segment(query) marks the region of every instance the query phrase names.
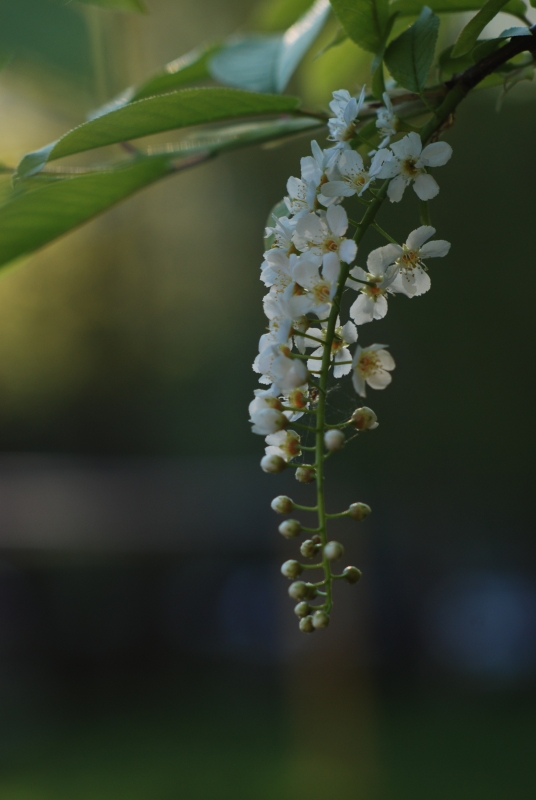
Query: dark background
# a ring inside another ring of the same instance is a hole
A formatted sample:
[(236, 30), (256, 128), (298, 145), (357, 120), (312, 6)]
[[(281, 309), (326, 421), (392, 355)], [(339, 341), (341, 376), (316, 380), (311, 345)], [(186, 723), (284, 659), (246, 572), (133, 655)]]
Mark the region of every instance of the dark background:
[[(158, 185), (3, 275), (0, 288), (0, 790), (3, 800), (193, 800), (353, 797), (368, 799), (523, 800), (535, 794), (536, 580), (534, 549), (534, 214), (536, 99), (533, 86), (524, 83), (508, 95), (498, 115), (496, 90), (483, 90), (463, 105), (446, 137), (455, 149), (451, 163), (436, 174), (442, 191), (431, 207), (439, 237), (453, 242), (449, 257), (431, 263), (432, 291), (418, 300), (393, 299), (387, 319), (362, 328), (362, 342), (388, 342), (398, 365), (389, 390), (368, 397), (382, 424), (335, 459), (327, 475), (330, 509), (360, 499), (375, 511), (363, 526), (333, 528), (365, 575), (358, 587), (338, 586), (332, 626), (311, 638), (299, 634), (278, 564), (295, 550), (278, 536), (268, 500), (282, 491), (306, 502), (310, 492), (287, 476), (267, 477), (257, 468), (264, 441), (250, 434), (246, 409), (256, 382), (250, 366), (263, 325), (259, 274), (265, 218), (309, 148), (307, 138), (273, 149), (244, 150)], [(10, 165), (79, 122), (95, 105), (201, 42), (229, 34), (252, 18), (251, 2), (152, 0), (148, 17), (111, 14), (49, 0), (0, 1), (0, 48), (11, 60), (0, 77), (0, 160)], [(312, 63), (291, 86), (309, 105), (326, 106), (331, 88), (355, 88), (368, 77), (351, 47), (344, 45)], [(417, 223), (417, 200), (410, 191), (402, 204), (383, 209), (380, 224), (402, 240)], [(335, 406), (350, 408), (356, 401), (348, 385), (334, 396)], [(370, 236), (359, 257), (381, 242)]]

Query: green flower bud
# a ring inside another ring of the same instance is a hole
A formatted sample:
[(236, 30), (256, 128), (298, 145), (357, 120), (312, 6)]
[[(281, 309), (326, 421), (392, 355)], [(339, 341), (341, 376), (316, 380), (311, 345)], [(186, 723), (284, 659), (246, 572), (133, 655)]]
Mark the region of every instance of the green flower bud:
[(298, 577), (302, 573), (303, 569), (301, 565), (297, 561), (293, 560), (286, 560), (281, 567), (281, 573), (286, 577), (292, 580)]
[(330, 617), (324, 610), (318, 610), (313, 613), (312, 619), (313, 625), (315, 629), (319, 629), (327, 627), (329, 625)]
[(271, 504), (271, 508), (276, 512), (281, 514), (285, 514), (289, 513), (293, 510), (294, 506), (293, 501), (289, 497), (285, 496), (278, 496), (272, 500)]
[(312, 538), (313, 543), (317, 544), (321, 544), (322, 542), (322, 541), (321, 537), (317, 534), (315, 534)]
[(294, 581), (289, 587), (288, 592), (291, 598), (299, 601), (304, 600), (309, 597), (308, 589), (306, 583), (302, 581)]
[(300, 620), (299, 627), (301, 631), (309, 633), (314, 632), (315, 628), (313, 622), (313, 617), (309, 615)]
[(299, 617), (304, 617), (308, 615), (310, 611), (310, 605), (306, 602), (302, 601), (297, 604), (294, 609), (294, 613)]
[(332, 561), (340, 559), (344, 554), (344, 547), (339, 543), (335, 541), (329, 541), (324, 548), (324, 554), (328, 560)]
[(355, 584), (359, 581), (362, 576), (362, 572), (354, 566), (348, 566), (343, 570), (343, 574), (344, 578), (347, 582), (351, 584)]
[(297, 536), (301, 533), (302, 529), (301, 523), (296, 520), (290, 519), (284, 521), (279, 525), (278, 530), (285, 538), (289, 539), (293, 538)]
[(331, 429), (326, 432), (324, 436), (324, 445), (328, 451), (337, 451), (341, 449), (344, 445), (345, 441), (345, 437), (344, 433), (340, 430), (336, 429)]
[(358, 502), (351, 504), (348, 510), (348, 514), (351, 518), (356, 520), (361, 521), (367, 517), (371, 512), (371, 508), (367, 504)]
[(300, 551), (303, 556), (307, 558), (313, 558), (318, 551), (319, 547), (313, 540), (309, 539), (303, 542), (300, 548)]
[(308, 483), (313, 482), (316, 478), (316, 471), (314, 467), (310, 465), (304, 465), (296, 469), (295, 477), (299, 482)]
[(317, 588), (313, 585), (311, 583), (307, 583), (305, 584), (306, 588), (306, 597), (311, 600), (317, 597)]
[(355, 410), (351, 418), (352, 423), (357, 429), (361, 431), (374, 429), (378, 427), (377, 416), (369, 407), (362, 407)]
[(281, 472), (285, 470), (287, 466), (287, 462), (280, 456), (276, 455), (265, 455), (261, 460), (260, 465), (263, 471), (267, 473), (276, 474)]

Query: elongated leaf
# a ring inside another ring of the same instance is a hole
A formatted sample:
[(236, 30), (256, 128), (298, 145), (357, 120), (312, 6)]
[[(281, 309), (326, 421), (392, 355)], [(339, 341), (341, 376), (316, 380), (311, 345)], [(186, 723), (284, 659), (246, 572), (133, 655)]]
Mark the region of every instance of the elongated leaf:
[(275, 71), (275, 77), (276, 91), (280, 92), (284, 90), (299, 64), (322, 30), (330, 12), (330, 5), (329, 0), (317, 0), (310, 10), (285, 32)]
[(219, 82), (233, 86), (261, 92), (282, 92), (286, 87), (296, 68), (323, 28), (330, 11), (329, 0), (317, 0), (308, 12), (293, 25), (282, 35), (274, 36), (253, 34), (236, 37), (223, 47), (210, 61), (210, 74)]
[(143, 0), (79, 0), (77, 1), (89, 5), (99, 6), (100, 7), (111, 10), (132, 11), (137, 12), (146, 13), (147, 9)]
[(145, 186), (170, 173), (170, 157), (159, 157), (95, 174), (84, 175), (56, 181), (15, 197), (0, 207), (0, 265), (8, 263), (14, 259), (32, 252), (106, 210)]
[(85, 123), (70, 131), (60, 139), (39, 150), (24, 156), (18, 168), (19, 176), (34, 174), (48, 162), (65, 156), (169, 130), (227, 119), (291, 112), (298, 108), (300, 100), (294, 97), (259, 94), (224, 88), (201, 88), (184, 90), (141, 100)]
[(417, 19), (405, 32), (391, 42), (385, 53), (384, 60), (390, 72), (397, 82), (406, 88), (417, 93), (422, 93), (433, 60), (439, 25), (439, 18), (425, 5)]
[(246, 146), (272, 141), (317, 128), (324, 123), (315, 118), (300, 116), (273, 120), (247, 121), (213, 130), (203, 131), (151, 155), (141, 155), (127, 162), (112, 164), (84, 175), (65, 173), (45, 173), (17, 182), (15, 190), (10, 189), (10, 176), (1, 176), (0, 187), (0, 266), (30, 253), (82, 224), (148, 185), (174, 172), (191, 167), (220, 153)]
[(209, 71), (212, 78), (221, 83), (240, 88), (258, 92), (277, 92), (275, 75), (276, 67), (282, 44), (282, 35), (274, 35), (250, 34), (235, 37), (213, 56), (209, 65)]
[(388, 0), (330, 0), (333, 8), (338, 18), (352, 40), (366, 50), (375, 54), (379, 51), (384, 40), (390, 14)]
[[(473, 11), (478, 11), (484, 4), (485, 0), (428, 0), (427, 5), (436, 13), (453, 13)], [(390, 6), (392, 12), (396, 11), (402, 16), (417, 16), (422, 8), (423, 4), (422, 0), (393, 0)], [(504, 8), (504, 11), (516, 16), (521, 16), (525, 13), (526, 9), (525, 3), (521, 0), (510, 0)]]
[(484, 27), (497, 15), (506, 4), (507, 0), (488, 0), (484, 5), (462, 30), (452, 50), (452, 57), (456, 58), (465, 54), (471, 51)]
[(210, 45), (196, 48), (183, 56), (169, 63), (160, 71), (138, 86), (129, 87), (103, 106), (88, 115), (88, 119), (94, 119), (124, 106), (134, 101), (161, 94), (167, 93), (210, 77), (208, 65), (213, 55), (220, 49), (220, 45)]

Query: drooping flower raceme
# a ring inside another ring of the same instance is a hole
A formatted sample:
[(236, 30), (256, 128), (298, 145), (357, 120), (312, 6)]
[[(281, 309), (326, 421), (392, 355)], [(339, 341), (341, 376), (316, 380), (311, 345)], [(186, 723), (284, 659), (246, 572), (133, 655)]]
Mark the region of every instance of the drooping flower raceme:
[[(399, 125), (388, 93), (383, 95), (384, 105), (377, 111), (376, 130), (377, 149), (367, 154), (358, 135), (366, 96), (364, 87), (358, 99), (345, 90), (335, 92), (330, 107), (334, 115), (328, 122), (329, 140), (336, 145), (323, 150), (316, 141), (311, 144), (312, 154), (301, 158), (301, 177), (287, 180), (286, 216), (276, 217), (265, 232), (271, 243), (261, 264), (261, 279), (267, 290), (262, 302), (268, 328), (261, 336), (253, 368), (264, 388), (256, 390), (249, 409), (253, 433), (265, 436), (266, 446), (260, 467), (267, 473), (293, 472), (298, 482), (317, 483), (317, 505), (300, 507), (283, 494), (271, 503), (277, 513), (289, 513), (294, 509), (318, 514), (317, 526), (305, 530), (299, 520), (287, 520), (278, 527), (285, 539), (292, 540), (308, 530), (312, 535), (300, 544), (301, 556), (312, 564), (287, 559), (281, 570), (292, 582), (288, 594), (298, 602), (295, 609), (302, 631), (310, 632), (327, 626), (331, 609), (333, 580), (338, 577), (353, 585), (362, 575), (356, 567), (346, 567), (338, 574), (332, 570), (345, 551), (340, 543), (328, 540), (324, 484), (324, 462), (356, 436), (366, 435), (378, 426), (376, 414), (369, 407), (359, 407), (337, 421), (327, 424), (326, 409), (336, 382), (350, 375), (356, 395), (365, 398), (367, 389), (383, 390), (391, 383), (395, 362), (385, 344), (363, 345), (359, 326), (386, 317), (389, 297), (400, 293), (412, 298), (424, 294), (431, 286), (424, 261), (448, 254), (450, 243), (431, 239), (436, 229), (424, 224), (412, 231), (404, 244), (399, 244), (374, 221), (385, 190), (391, 202), (398, 202), (410, 183), (422, 201), (434, 197), (440, 189), (426, 169), (447, 163), (451, 154), (450, 146), (441, 141), (423, 146), (417, 132), (402, 137), (396, 132)], [(364, 234), (371, 223), (389, 242), (368, 252), (366, 268), (354, 263)], [(359, 522), (371, 514), (368, 504), (354, 501), (341, 515)], [(351, 222), (343, 205), (348, 200), (367, 207), (360, 222)], [(319, 570), (323, 577), (309, 582), (301, 579), (305, 569)]]

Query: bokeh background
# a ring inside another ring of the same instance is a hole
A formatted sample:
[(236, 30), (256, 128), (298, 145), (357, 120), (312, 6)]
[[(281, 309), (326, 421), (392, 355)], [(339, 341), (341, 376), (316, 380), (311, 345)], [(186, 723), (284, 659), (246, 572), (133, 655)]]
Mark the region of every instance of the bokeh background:
[[(534, 218), (536, 90), (526, 83), (507, 96), (498, 114), (496, 90), (485, 90), (463, 105), (447, 137), (455, 149), (432, 209), (439, 236), (453, 242), (450, 256), (432, 266), (433, 291), (417, 301), (394, 299), (388, 318), (363, 329), (364, 340), (389, 342), (397, 362), (393, 385), (369, 398), (382, 423), (329, 466), (331, 508), (362, 499), (375, 509), (366, 524), (333, 529), (365, 575), (358, 587), (336, 587), (338, 609), (328, 630), (311, 638), (299, 634), (278, 565), (295, 550), (278, 535), (268, 500), (279, 492), (306, 499), (309, 490), (286, 476), (268, 477), (257, 469), (263, 442), (250, 434), (246, 409), (257, 380), (250, 367), (263, 326), (259, 276), (264, 220), (309, 147), (306, 137), (276, 148), (243, 150), (159, 184), (2, 275), (0, 284), (0, 794), (3, 800), (257, 800), (348, 797), (363, 800), (523, 800), (535, 797), (536, 577), (534, 534)], [(256, 8), (249, 0), (148, 0), (149, 16), (107, 13), (53, 0), (0, 0), (0, 51), (9, 62), (0, 75), (0, 160), (9, 166), (78, 123), (97, 105), (203, 41), (211, 41), (254, 24), (277, 30), (291, 21), (284, 3)], [(354, 89), (368, 78), (356, 50), (346, 44), (307, 64), (291, 86), (310, 106), (325, 107), (332, 88)], [(417, 201), (412, 197), (382, 212), (382, 224), (402, 238), (416, 225)], [(344, 387), (333, 396), (337, 408), (351, 408), (356, 401)]]

